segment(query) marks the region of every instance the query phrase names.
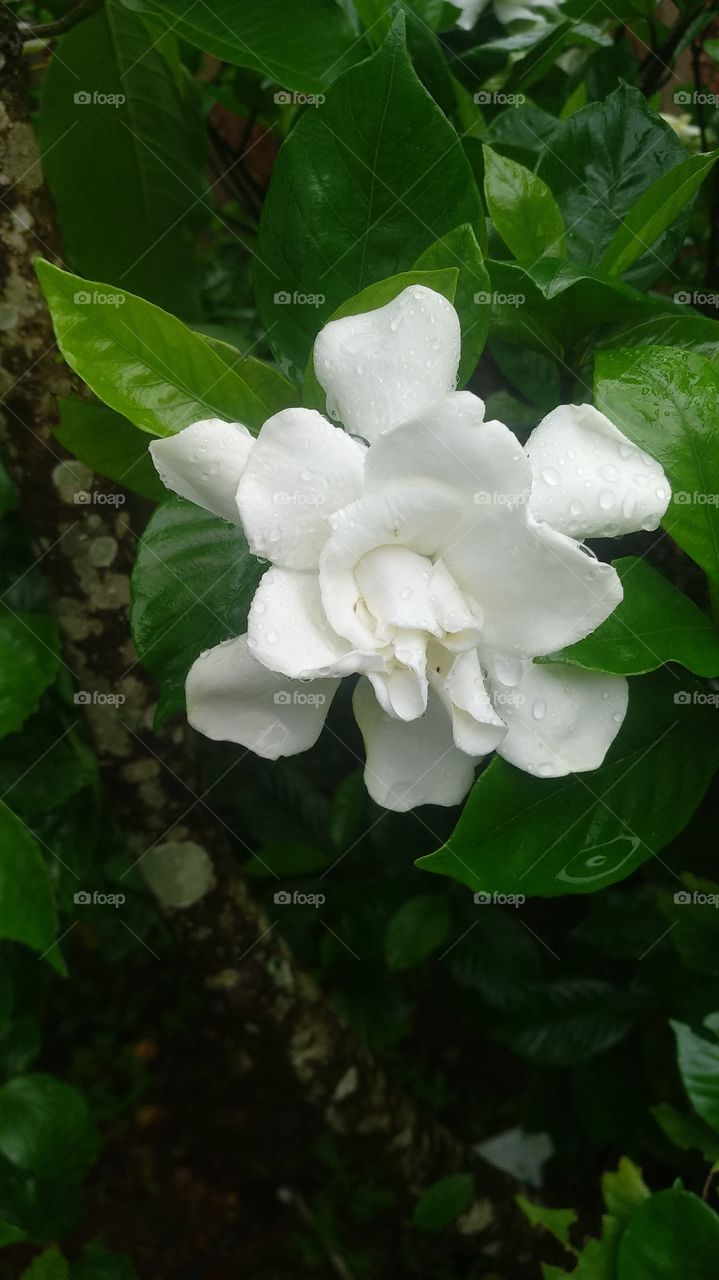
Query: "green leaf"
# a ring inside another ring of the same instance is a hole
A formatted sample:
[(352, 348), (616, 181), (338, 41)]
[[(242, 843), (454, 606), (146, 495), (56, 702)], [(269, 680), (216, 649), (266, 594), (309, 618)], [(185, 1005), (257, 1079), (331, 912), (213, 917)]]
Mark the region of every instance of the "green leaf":
[(399, 970), (409, 968), (419, 963), (437, 950), (447, 936), (450, 924), (449, 908), (445, 897), (435, 894), (419, 894), (407, 900), (392, 916), (387, 926), (385, 945), (387, 963), (390, 969)]
[(39, 135), (44, 167), (58, 215), (70, 265), (83, 276), (103, 275), (167, 308), (185, 315), (199, 315), (198, 274), (191, 232), (203, 208), (205, 139), (198, 90), (181, 65), (172, 39), (157, 40), (158, 33), (118, 0), (108, 0), (101, 10), (77, 24), (60, 40), (44, 77), (39, 118)]
[(46, 1250), (33, 1261), (27, 1269), (23, 1271), (20, 1280), (69, 1280), (70, 1274), (67, 1262), (55, 1246)]
[(180, 37), (227, 62), (254, 70), (285, 88), (308, 92), (321, 89), (365, 51), (344, 5), (338, 0), (303, 0), (300, 5), (281, 0), (213, 0), (213, 4), (188, 4), (186, 0), (145, 0), (143, 7), (159, 17)]
[(695, 1149), (702, 1153), (705, 1159), (713, 1163), (719, 1161), (719, 1137), (697, 1115), (685, 1115), (668, 1104), (662, 1103), (649, 1109), (663, 1131), (672, 1142), (683, 1150)]
[(516, 1195), (515, 1200), (520, 1209), (532, 1226), (540, 1226), (550, 1233), (554, 1238), (568, 1250), (575, 1252), (570, 1240), (570, 1229), (578, 1220), (578, 1214), (573, 1209), (564, 1209), (550, 1208), (531, 1202), (521, 1195)]
[[(303, 113), (279, 153), (263, 210), (255, 263), (255, 286), (260, 313), (279, 359), (300, 372), (304, 369), (315, 335), (336, 308), (368, 285), (410, 269), (425, 248), (463, 222), (475, 225), (484, 217), (477, 187), (455, 130), (418, 80), (407, 54), (401, 16), (380, 51), (348, 72), (328, 90), (323, 108)], [(339, 200), (338, 192), (352, 193)]]
[(677, 1055), (679, 1071), (688, 1096), (697, 1114), (715, 1133), (719, 1135), (719, 1043), (716, 1034), (699, 1035), (680, 1022), (671, 1022), (677, 1041)]
[(157, 678), (161, 692), (156, 715), (160, 724), (170, 715), (184, 709), (184, 681), (190, 666), (202, 651), (245, 632), (248, 608), (264, 567), (249, 553), (242, 530), (185, 501), (172, 497), (155, 511), (142, 537), (132, 577), (132, 634), (139, 658)]
[(80, 1183), (99, 1154), (99, 1139), (84, 1099), (73, 1087), (50, 1075), (38, 1073), (14, 1078), (0, 1089), (0, 1200), (5, 1218), (40, 1239), (50, 1239), (71, 1229), (78, 1214)]
[(556, 257), (566, 257), (565, 226), (561, 212), (549, 188), (540, 178), (522, 165), (484, 146), (485, 171), (484, 188), (489, 212), (496, 229), (515, 258), (536, 260), (546, 254)]
[(604, 982), (581, 979), (572, 979), (546, 984), (528, 992), (523, 1002), (508, 1007), (499, 1032), (499, 1039), (525, 1060), (537, 1065), (556, 1066), (571, 1066), (604, 1051), (623, 1038), (634, 1024), (643, 1006), (633, 994)]
[[(450, 301), (454, 301), (459, 272), (457, 266), (433, 270), (411, 270), (368, 286), (355, 296), (345, 301), (328, 320), (333, 321), (347, 316), (360, 314), (380, 308), (393, 300), (405, 289), (413, 284), (421, 285), (439, 292)], [(310, 356), (304, 373), (303, 390), (303, 404), (326, 413), (326, 395), (320, 384), (315, 371), (313, 357)]]
[(669, 904), (669, 913), (673, 922), (671, 941), (682, 961), (691, 970), (719, 977), (719, 894), (719, 884), (697, 878), (685, 872), (682, 879), (687, 888), (674, 893), (673, 900)]
[(617, 1280), (674, 1280), (687, 1274), (688, 1261), (691, 1269), (691, 1280), (715, 1280), (717, 1258), (719, 1254), (719, 1219), (716, 1212), (695, 1195), (676, 1187), (650, 1196), (633, 1214), (623, 1233), (618, 1250)]
[(492, 309), (481, 301), (482, 296), (489, 293), (491, 285), (482, 250), (472, 227), (468, 224), (463, 224), (441, 238), (423, 252), (415, 265), (417, 269), (435, 269), (456, 267), (459, 273), (453, 302), (460, 319), (462, 345), (458, 379), (458, 387), (465, 385), (474, 372), (487, 339)]
[(477, 891), (549, 896), (592, 892), (623, 879), (666, 844), (684, 827), (704, 794), (719, 761), (715, 709), (697, 703), (692, 694), (700, 689), (687, 677), (691, 703), (675, 705), (676, 680), (666, 671), (631, 682), (628, 717), (600, 770), (556, 779), (535, 778), (496, 758), (476, 781), (457, 826), (445, 846), (416, 862), (422, 869), (450, 876)]
[(537, 943), (529, 931), (514, 914), (489, 905), (481, 905), (476, 925), (450, 950), (447, 960), (454, 980), (473, 994), (478, 992), (489, 1005), (501, 1008), (519, 999), (528, 986), (538, 979), (540, 967)]
[[(619, 227), (641, 196), (660, 178), (685, 159), (686, 153), (672, 129), (651, 109), (639, 91), (623, 84), (603, 102), (592, 103), (560, 123), (550, 139), (538, 167), (538, 175), (547, 183), (565, 218), (569, 256), (589, 265), (600, 263)], [(672, 262), (682, 242), (686, 224), (682, 219), (663, 232), (648, 253), (631, 269), (631, 281), (646, 286)]]
[(642, 1177), (641, 1171), (628, 1157), (622, 1157), (616, 1172), (608, 1171), (602, 1175), (602, 1194), (607, 1211), (620, 1223), (626, 1223), (638, 1207), (649, 1197), (650, 1193)]
[(13, 614), (4, 607), (0, 609), (0, 737), (16, 731), (37, 707), (42, 694), (55, 679), (60, 664), (60, 646), (57, 626), (51, 618), (32, 614)]
[(67, 399), (59, 401), (60, 423), (54, 432), (58, 440), (77, 458), (99, 474), (156, 502), (163, 501), (168, 492), (159, 479), (149, 454), (147, 433), (142, 432), (121, 415), (106, 406), (82, 400)]
[(719, 579), (719, 369), (696, 353), (670, 348), (647, 348), (599, 352), (595, 362), (595, 404), (633, 441), (663, 465), (674, 493), (662, 524), (679, 545), (714, 579)]
[(640, 557), (627, 557), (613, 562), (624, 587), (624, 598), (610, 617), (587, 638), (539, 662), (561, 662), (591, 670), (628, 675), (646, 673), (670, 662), (680, 663), (694, 674), (709, 677), (719, 674), (719, 633), (710, 620), (694, 603)]
[(222, 343), (233, 358), (217, 352), (217, 344), (191, 331), (173, 316), (138, 297), (105, 284), (84, 280), (39, 259), (35, 265), (51, 312), (58, 344), (68, 364), (106, 404), (125, 416), (139, 428), (165, 437), (200, 419), (214, 416), (242, 423), (256, 433), (269, 416), (293, 403), (297, 396), (289, 381), (252, 358), (244, 358)]
[(71, 1264), (70, 1275), (70, 1280), (137, 1280), (137, 1275), (130, 1260), (126, 1255), (108, 1251), (97, 1245), (90, 1245), (84, 1252), (81, 1258)]
[(656, 180), (639, 198), (623, 219), (606, 250), (600, 264), (610, 275), (621, 276), (670, 228), (685, 208), (689, 206), (719, 157), (719, 150), (712, 153), (690, 155), (674, 168)]
[(474, 1192), (474, 1180), (472, 1174), (457, 1174), (440, 1179), (424, 1191), (418, 1199), (413, 1210), (412, 1219), (414, 1226), (423, 1231), (431, 1232), (439, 1230), (456, 1220), (468, 1207)]
[[(48, 870), (35, 840), (29, 831), (4, 803), (0, 802), (0, 936), (22, 943), (43, 954), (52, 946), (57, 935), (57, 918)], [(60, 966), (56, 947), (48, 958), (56, 967)]]

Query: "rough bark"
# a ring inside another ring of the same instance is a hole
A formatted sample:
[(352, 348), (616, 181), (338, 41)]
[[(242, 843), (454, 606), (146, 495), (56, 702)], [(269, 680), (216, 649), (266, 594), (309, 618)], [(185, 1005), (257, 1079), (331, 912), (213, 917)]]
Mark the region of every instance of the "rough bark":
[[(101, 493), (111, 489), (83, 465), (72, 463), (52, 435), (58, 397), (84, 393), (58, 357), (49, 317), (31, 263), (37, 253), (60, 261), (60, 247), (27, 112), (20, 43), (9, 19), (0, 17), (0, 389), (4, 397), (3, 436), (9, 466), (20, 492), (21, 507), (48, 582), (63, 635), (65, 661), (80, 689), (125, 695), (122, 708), (100, 703), (83, 707), (104, 777), (109, 802), (124, 825), (130, 847), (138, 858), (155, 843), (197, 845), (208, 854), (212, 867), (211, 886), (191, 907), (164, 910), (175, 937), (206, 984), (211, 1012), (241, 1049), (269, 1052), (283, 1062), (294, 1087), (317, 1108), (324, 1125), (349, 1139), (353, 1154), (397, 1185), (404, 1213), (419, 1189), (441, 1175), (472, 1165), (471, 1157), (443, 1127), (420, 1116), (348, 1030), (311, 979), (298, 969), (290, 952), (239, 876), (220, 827), (202, 803), (183, 729), (156, 735), (151, 728), (156, 691), (136, 660), (129, 631), (129, 582), (143, 511), (134, 511), (131, 496), (124, 506), (76, 502), (76, 492)], [(516, 1217), (511, 1192), (504, 1180), (487, 1169), (479, 1172), (479, 1198), (466, 1225), (490, 1268), (504, 1252), (513, 1261), (504, 1274), (525, 1275), (525, 1232)]]

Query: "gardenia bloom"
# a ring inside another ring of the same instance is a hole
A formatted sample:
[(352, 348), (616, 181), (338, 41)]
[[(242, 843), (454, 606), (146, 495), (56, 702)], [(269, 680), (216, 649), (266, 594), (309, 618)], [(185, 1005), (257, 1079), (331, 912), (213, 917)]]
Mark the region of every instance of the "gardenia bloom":
[(493, 750), (523, 770), (548, 778), (598, 767), (622, 723), (628, 702), (626, 680), (564, 665), (532, 663), (588, 635), (609, 616), (623, 596), (616, 570), (598, 561), (579, 539), (656, 528), (671, 495), (661, 467), (632, 444), (607, 418), (589, 405), (558, 407), (538, 425), (524, 449), (506, 425), (485, 419), (483, 402), (472, 393), (454, 390), (461, 348), (457, 311), (441, 294), (413, 285), (384, 307), (329, 323), (316, 338), (313, 363), (335, 425), (313, 409), (289, 408), (268, 419), (255, 440), (243, 425), (207, 419), (150, 446), (159, 476), (170, 489), (243, 528), (252, 552), (270, 562), (251, 603), (247, 633), (202, 653), (188, 673), (186, 692), (190, 724), (210, 738), (234, 741), (269, 759), (304, 751), (316, 742), (341, 677), (359, 672), (353, 707), (366, 747), (365, 783), (376, 802), (399, 811), (424, 803), (454, 805), (467, 794), (477, 761)]
[[(546, 23), (550, 17), (556, 18), (559, 0), (494, 0), (493, 8), (498, 21), (506, 27), (514, 21)], [(471, 30), (480, 15), (488, 5), (489, 0), (452, 0), (461, 11), (461, 16), (457, 21), (457, 26), (465, 30)]]

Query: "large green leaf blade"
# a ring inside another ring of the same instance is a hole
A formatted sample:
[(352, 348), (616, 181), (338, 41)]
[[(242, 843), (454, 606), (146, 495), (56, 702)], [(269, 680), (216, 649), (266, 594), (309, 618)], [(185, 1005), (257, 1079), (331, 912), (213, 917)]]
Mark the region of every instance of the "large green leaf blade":
[(617, 1260), (616, 1280), (672, 1280), (691, 1274), (691, 1280), (715, 1280), (719, 1243), (719, 1219), (715, 1211), (696, 1195), (684, 1190), (679, 1186), (651, 1195), (631, 1216), (620, 1239)]
[(59, 217), (69, 264), (82, 275), (109, 277), (166, 308), (188, 316), (199, 315), (198, 276), (191, 234), (203, 207), (204, 134), (197, 89), (184, 71), (171, 41), (159, 41), (144, 21), (117, 0), (108, 0), (101, 10), (78, 24), (61, 39), (44, 78), (38, 125), (43, 164)]
[(659, 178), (641, 196), (625, 216), (607, 248), (599, 266), (611, 275), (621, 276), (668, 230), (692, 200), (719, 157), (719, 152), (690, 155), (668, 173)]
[(491, 316), (491, 284), (482, 249), (472, 226), (463, 224), (445, 235), (423, 252), (415, 265), (419, 269), (457, 268), (458, 277), (453, 301), (460, 319), (461, 335), (461, 354), (457, 385), (462, 388), (474, 373), (488, 336)]
[(171, 435), (195, 421), (211, 416), (241, 422), (256, 433), (270, 415), (292, 404), (296, 396), (290, 383), (275, 371), (250, 358), (219, 353), (211, 342), (190, 330), (175, 317), (139, 297), (101, 283), (84, 280), (41, 259), (35, 264), (53, 319), (57, 341), (68, 364), (104, 402), (142, 429), (161, 436)]
[(60, 662), (59, 634), (56, 625), (52, 619), (39, 615), (16, 615), (3, 606), (0, 610), (0, 737), (13, 732), (36, 710), (41, 696), (47, 687), (54, 681)]
[(629, 438), (662, 464), (672, 486), (672, 500), (661, 524), (677, 542), (712, 577), (719, 580), (719, 369), (697, 353), (666, 347), (625, 349), (598, 352), (595, 362), (595, 399), (598, 406)]
[(163, 501), (168, 492), (159, 479), (150, 455), (148, 434), (137, 429), (125, 418), (107, 406), (83, 400), (67, 399), (59, 403), (60, 422), (54, 433), (59, 441), (77, 458), (99, 474), (155, 501)]
[(452, 836), (440, 850), (417, 861), (421, 868), (456, 879), (477, 891), (546, 896), (594, 892), (625, 878), (649, 857), (658, 852), (684, 827), (703, 796), (719, 762), (715, 709), (694, 700), (693, 693), (701, 689), (687, 676), (688, 703), (675, 704), (676, 681), (665, 671), (631, 683), (628, 716), (601, 769), (551, 780), (526, 775), (500, 759), (494, 760), (475, 784)]
[[(57, 935), (57, 917), (48, 869), (36, 842), (27, 828), (5, 804), (0, 801), (0, 937), (23, 943), (42, 954), (52, 947)], [(52, 957), (56, 964), (61, 967), (58, 957)]]
[(496, 229), (515, 258), (533, 260), (546, 254), (557, 257), (566, 257), (565, 225), (562, 214), (548, 186), (536, 175), (519, 163), (484, 146), (485, 168), (484, 188), (489, 212)]
[(304, 368), (317, 331), (339, 305), (368, 285), (410, 269), (425, 248), (461, 223), (477, 224), (484, 217), (478, 190), (456, 132), (417, 78), (406, 52), (402, 20), (393, 28), (381, 50), (331, 85), (321, 110), (305, 112), (287, 138), (278, 157), (263, 211), (255, 264), (255, 286), (260, 313), (279, 358), (299, 372)]
[(719, 1134), (719, 1042), (716, 1035), (701, 1036), (682, 1023), (672, 1022), (677, 1041), (677, 1056), (680, 1075), (688, 1096), (696, 1112), (714, 1132)]

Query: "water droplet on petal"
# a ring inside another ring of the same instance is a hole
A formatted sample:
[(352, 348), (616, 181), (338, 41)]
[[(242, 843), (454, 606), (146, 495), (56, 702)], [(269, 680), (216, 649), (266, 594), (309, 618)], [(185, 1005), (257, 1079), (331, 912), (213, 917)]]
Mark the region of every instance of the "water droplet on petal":
[(557, 470), (548, 466), (541, 473), (542, 478), (549, 486), (557, 486), (560, 482), (560, 476)]
[(540, 721), (545, 717), (547, 709), (547, 703), (542, 699), (537, 699), (534, 704), (532, 710), (532, 714), (535, 720)]
[(599, 505), (602, 510), (608, 510), (616, 503), (615, 495), (609, 490), (605, 489), (600, 492), (599, 499)]
[(612, 464), (606, 464), (598, 468), (598, 475), (602, 478), (610, 482), (615, 482), (619, 477), (619, 471), (617, 467)]

